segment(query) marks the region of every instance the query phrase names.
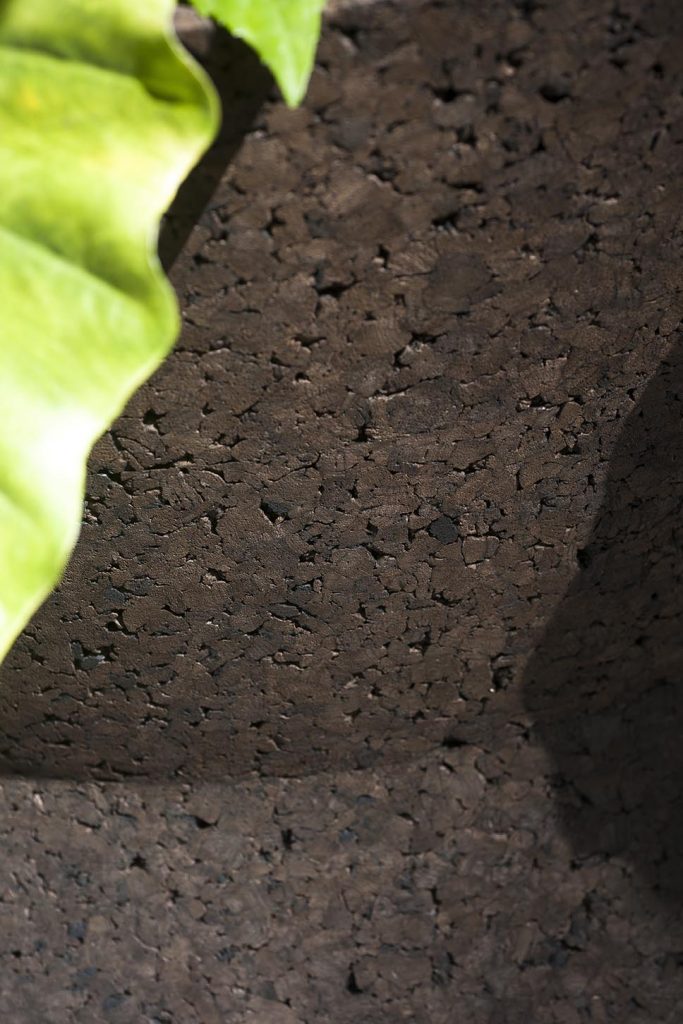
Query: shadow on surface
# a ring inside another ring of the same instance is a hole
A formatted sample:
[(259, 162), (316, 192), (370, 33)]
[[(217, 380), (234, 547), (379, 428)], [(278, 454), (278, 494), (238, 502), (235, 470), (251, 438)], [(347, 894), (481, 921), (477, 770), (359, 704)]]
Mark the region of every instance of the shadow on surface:
[(171, 268), (216, 189), (227, 167), (238, 151), (245, 135), (250, 128), (272, 85), (272, 78), (251, 49), (218, 26), (200, 27), (193, 31), (181, 32), (182, 40), (209, 73), (219, 94), (222, 108), (222, 121), (219, 133), (213, 145), (182, 185), (171, 208), (162, 225), (159, 241), (159, 253), (162, 264), (167, 271)]
[(637, 408), (628, 418), (611, 459), (605, 497), (586, 547), (577, 554), (581, 571), (557, 609), (526, 671), (524, 701), (535, 722), (535, 732), (557, 766), (552, 785), (564, 826), (578, 860), (616, 855), (631, 863), (648, 885), (665, 896), (683, 896), (683, 704), (681, 688), (683, 661), (683, 343), (677, 343), (650, 382)]

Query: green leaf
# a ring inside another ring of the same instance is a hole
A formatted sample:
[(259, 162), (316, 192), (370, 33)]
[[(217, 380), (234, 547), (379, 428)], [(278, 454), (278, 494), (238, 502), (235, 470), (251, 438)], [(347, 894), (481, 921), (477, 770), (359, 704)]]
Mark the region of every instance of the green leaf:
[(183, 51), (172, 32), (173, 0), (0, 0), (0, 529), (0, 658), (59, 578), (80, 529), (86, 460), (93, 443), (119, 413), (132, 392), (158, 365), (173, 344), (178, 328), (176, 301), (158, 263), (155, 250), (160, 218), (180, 183), (210, 141), (218, 122), (218, 102), (208, 81)]
[(313, 66), (321, 25), (321, 15), (326, 0), (190, 0), (201, 14), (212, 16), (226, 27), (233, 35), (242, 39), (254, 48), (276, 78), (286, 101), (290, 106), (296, 106), (304, 96)]

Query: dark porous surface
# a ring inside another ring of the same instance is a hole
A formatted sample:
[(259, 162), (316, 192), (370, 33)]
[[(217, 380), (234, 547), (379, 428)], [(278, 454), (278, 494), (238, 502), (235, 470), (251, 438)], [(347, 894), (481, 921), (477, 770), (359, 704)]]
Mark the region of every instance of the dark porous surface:
[(683, 10), (678, 0), (411, 0), (334, 8), (329, 17), (304, 108), (288, 112), (247, 50), (219, 35), (193, 41), (222, 88), (227, 123), (217, 147), (185, 190), (164, 229), (161, 248), (180, 296), (185, 328), (173, 357), (132, 402), (92, 455), (81, 541), (61, 587), (26, 630), (1, 672), (0, 1006), (7, 1024), (357, 1024), (677, 1024), (683, 1020), (683, 252)]

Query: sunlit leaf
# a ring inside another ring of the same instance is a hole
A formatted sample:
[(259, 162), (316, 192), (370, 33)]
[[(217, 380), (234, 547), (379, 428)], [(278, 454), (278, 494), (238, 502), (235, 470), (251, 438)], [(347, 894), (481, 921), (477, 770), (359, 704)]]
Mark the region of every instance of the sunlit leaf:
[(77, 536), (81, 520), (86, 459), (93, 443), (121, 410), (131, 393), (157, 366), (172, 346), (178, 327), (176, 301), (155, 256), (159, 220), (180, 183), (209, 142), (217, 124), (217, 101), (204, 75), (193, 65), (172, 35), (173, 0), (0, 0), (0, 658), (59, 578)]
[(294, 106), (300, 102), (305, 92), (313, 65), (325, 0), (192, 0), (193, 5), (202, 14), (212, 16), (226, 27), (235, 36), (242, 39), (254, 48), (275, 77), (288, 104)]

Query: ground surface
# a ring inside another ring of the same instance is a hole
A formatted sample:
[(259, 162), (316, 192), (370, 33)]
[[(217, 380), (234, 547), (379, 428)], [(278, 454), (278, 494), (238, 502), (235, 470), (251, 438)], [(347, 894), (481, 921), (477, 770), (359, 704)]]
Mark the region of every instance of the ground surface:
[(186, 325), (176, 354), (99, 445), (92, 461), (83, 537), (64, 584), (18, 643), (3, 672), (0, 713), (2, 767), (0, 947), (2, 1017), (13, 1024), (111, 1021), (115, 1024), (351, 1024), (464, 1024), (674, 1022), (683, 1019), (683, 829), (680, 821), (683, 506), (681, 224), (683, 13), (675, 0), (425, 3), (337, 8), (327, 27), (307, 105), (295, 113), (270, 100), (254, 114), (268, 81), (241, 49), (218, 42), (203, 50), (224, 88), (229, 129), (170, 220), (163, 246), (169, 262), (183, 240), (182, 211), (202, 204), (250, 118), (256, 120), (173, 267)]

